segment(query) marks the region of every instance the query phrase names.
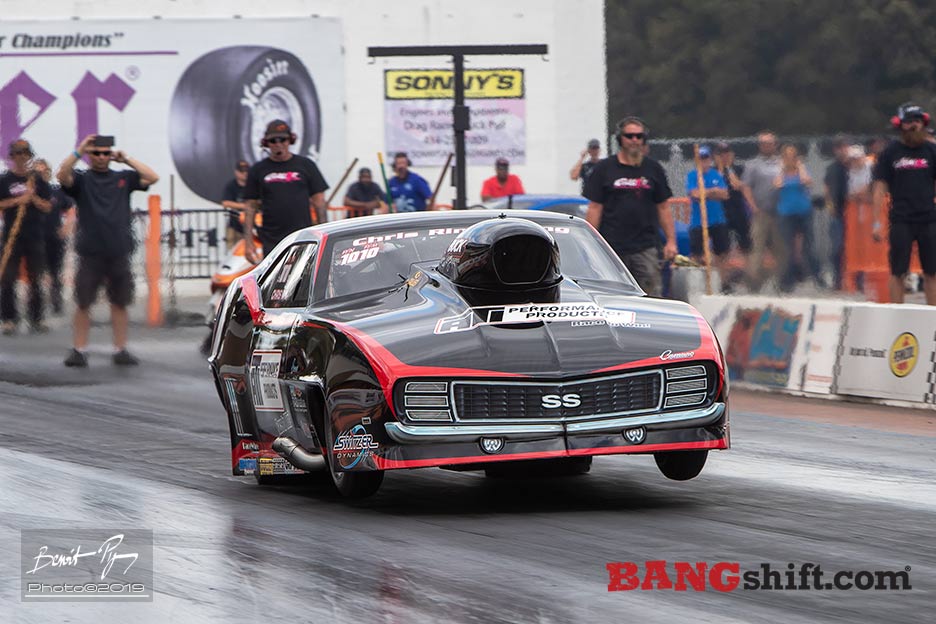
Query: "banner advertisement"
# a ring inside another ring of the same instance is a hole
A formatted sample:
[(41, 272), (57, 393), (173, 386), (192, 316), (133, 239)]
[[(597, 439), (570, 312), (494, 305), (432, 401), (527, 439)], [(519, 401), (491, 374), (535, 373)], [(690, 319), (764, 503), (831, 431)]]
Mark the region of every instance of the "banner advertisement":
[[(453, 71), (445, 69), (385, 69), (385, 143), (388, 154), (405, 151), (416, 166), (443, 166), (449, 153), (454, 152), (453, 109), (454, 102)], [(465, 71), (465, 97), (470, 110), (471, 129), (465, 135), (467, 161), (470, 166), (492, 166), (498, 157), (506, 157), (513, 165), (523, 165), (526, 161), (525, 137), (526, 123), (524, 74), (522, 69), (473, 69)]]
[(29, 140), (38, 156), (47, 158), (54, 167), (88, 134), (115, 135), (115, 147), (151, 166), (162, 178), (151, 191), (169, 199), (171, 174), (175, 176), (175, 203), (178, 208), (204, 208), (220, 201), (224, 185), (233, 178), (234, 164), (241, 158), (253, 163), (266, 156), (259, 143), (269, 120), (285, 119), (297, 137), (292, 152), (316, 159), (327, 181), (335, 183), (344, 168), (344, 79), (341, 24), (338, 19), (309, 17), (284, 19), (157, 19), (30, 21), (0, 23), (0, 144), (3, 148), (19, 137)]
[(936, 347), (936, 308), (919, 305), (864, 305), (848, 305), (844, 320), (845, 326), (838, 352), (838, 368), (833, 387), (834, 391), (841, 394), (929, 403), (936, 403), (934, 395)]

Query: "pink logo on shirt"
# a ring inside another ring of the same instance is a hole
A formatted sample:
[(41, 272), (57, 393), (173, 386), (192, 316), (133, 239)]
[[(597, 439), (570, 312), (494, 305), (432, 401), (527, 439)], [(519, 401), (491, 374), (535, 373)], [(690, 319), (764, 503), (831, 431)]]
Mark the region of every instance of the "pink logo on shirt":
[(647, 190), (651, 189), (650, 183), (644, 176), (639, 178), (619, 178), (613, 182), (613, 188), (624, 189), (643, 189)]
[(276, 172), (267, 174), (264, 178), (264, 182), (270, 183), (293, 182), (301, 181), (301, 177), (299, 172), (294, 172)]
[(894, 169), (925, 169), (929, 167), (928, 159), (923, 158), (901, 158), (894, 163)]

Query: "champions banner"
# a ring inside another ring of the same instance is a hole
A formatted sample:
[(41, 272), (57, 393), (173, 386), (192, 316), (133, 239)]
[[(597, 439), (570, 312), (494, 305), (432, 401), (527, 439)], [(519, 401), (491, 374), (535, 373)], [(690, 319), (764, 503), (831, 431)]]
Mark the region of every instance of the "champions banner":
[(338, 19), (310, 18), (281, 19), (152, 19), (0, 22), (0, 144), (5, 155), (7, 144), (20, 137), (29, 140), (38, 156), (48, 159), (54, 168), (87, 134), (115, 135), (115, 146), (151, 166), (162, 179), (151, 191), (168, 198), (170, 174), (175, 176), (176, 208), (204, 208), (220, 200), (224, 185), (233, 177), (234, 164), (241, 158), (252, 163), (265, 157), (259, 141), (269, 120), (285, 119), (298, 137), (292, 151), (316, 159), (326, 179), (334, 185), (344, 168), (344, 75), (341, 30)]

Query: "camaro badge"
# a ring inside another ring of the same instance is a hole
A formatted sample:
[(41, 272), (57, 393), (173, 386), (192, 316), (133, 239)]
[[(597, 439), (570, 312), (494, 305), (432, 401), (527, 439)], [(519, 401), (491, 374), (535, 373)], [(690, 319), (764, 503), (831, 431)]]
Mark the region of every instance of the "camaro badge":
[(626, 429), (624, 432), (624, 436), (627, 441), (633, 444), (640, 444), (644, 442), (646, 438), (646, 429), (642, 427)]
[(481, 450), (488, 454), (495, 454), (500, 452), (504, 446), (504, 440), (501, 438), (481, 438), (480, 442)]

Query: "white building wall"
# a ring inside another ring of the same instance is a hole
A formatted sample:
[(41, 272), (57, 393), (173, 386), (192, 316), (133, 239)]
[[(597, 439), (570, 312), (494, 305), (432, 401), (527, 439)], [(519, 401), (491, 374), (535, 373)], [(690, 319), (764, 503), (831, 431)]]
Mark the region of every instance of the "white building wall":
[[(43, 0), (31, 3), (2, 0), (0, 10), (4, 19), (62, 19), (232, 17), (292, 17), (316, 15), (340, 18), (342, 22), (345, 52), (346, 158), (359, 157), (362, 165), (376, 166), (376, 151), (387, 149), (383, 144), (383, 69), (392, 68), (447, 66), (441, 59), (424, 58), (367, 59), (367, 46), (412, 45), (546, 43), (551, 51), (545, 60), (539, 57), (481, 57), (469, 59), (465, 67), (521, 67), (526, 71), (527, 165), (512, 168), (522, 178), (528, 192), (578, 193), (578, 184), (568, 179), (568, 171), (590, 137), (602, 138), (606, 123), (604, 0), (396, 0), (279, 0), (275, 3), (241, 0), (152, 0), (147, 2), (122, 0)], [(494, 173), (492, 167), (468, 167), (468, 202), (478, 201), (481, 182)], [(419, 171), (434, 184), (440, 169), (424, 169)], [(454, 197), (454, 191), (446, 182), (440, 200)], [(287, 43), (276, 40), (272, 32), (270, 45)]]

